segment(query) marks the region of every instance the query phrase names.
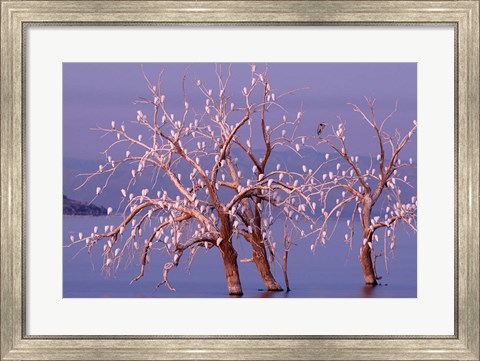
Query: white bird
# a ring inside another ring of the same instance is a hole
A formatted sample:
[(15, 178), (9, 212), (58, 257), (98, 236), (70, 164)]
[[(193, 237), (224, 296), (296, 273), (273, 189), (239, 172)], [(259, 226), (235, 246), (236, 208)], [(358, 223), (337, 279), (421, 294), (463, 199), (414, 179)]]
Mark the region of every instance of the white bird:
[(97, 187), (96, 190), (96, 195), (99, 195), (101, 191), (101, 187)]
[(110, 215), (111, 214), (113, 210), (112, 207), (108, 207), (107, 211), (107, 215)]

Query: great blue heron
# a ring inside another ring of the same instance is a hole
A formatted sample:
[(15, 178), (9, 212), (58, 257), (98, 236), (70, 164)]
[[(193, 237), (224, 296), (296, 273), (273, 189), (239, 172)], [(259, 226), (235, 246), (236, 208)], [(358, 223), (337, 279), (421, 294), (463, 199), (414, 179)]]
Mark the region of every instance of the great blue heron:
[(317, 134), (320, 135), (326, 126), (326, 123), (320, 123), (317, 128)]

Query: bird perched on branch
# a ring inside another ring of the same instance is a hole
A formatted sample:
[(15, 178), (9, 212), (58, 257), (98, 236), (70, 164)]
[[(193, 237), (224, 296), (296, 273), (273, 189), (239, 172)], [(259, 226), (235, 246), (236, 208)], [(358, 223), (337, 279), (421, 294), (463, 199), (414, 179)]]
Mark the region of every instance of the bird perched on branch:
[(326, 126), (326, 123), (320, 123), (317, 128), (317, 133), (320, 137), (320, 135)]

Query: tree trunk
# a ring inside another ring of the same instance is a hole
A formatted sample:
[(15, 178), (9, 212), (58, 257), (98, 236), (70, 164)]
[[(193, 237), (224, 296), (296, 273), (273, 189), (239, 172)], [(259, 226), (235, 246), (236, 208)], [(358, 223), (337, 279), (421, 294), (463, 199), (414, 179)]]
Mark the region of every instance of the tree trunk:
[(268, 291), (283, 291), (281, 286), (275, 279), (271, 272), (263, 240), (254, 235), (251, 243), (252, 247), (252, 252), (253, 260), (262, 279), (262, 280)]
[(232, 238), (232, 233), (228, 214), (223, 212), (219, 213), (221, 224), (221, 234), (224, 241), (220, 244), (219, 248), (221, 253), (224, 264), (224, 269), (226, 277), (228, 290), (230, 295), (236, 295), (240, 296), (243, 295), (240, 279), (237, 260), (237, 253), (233, 246), (231, 242)]
[(360, 263), (363, 270), (365, 284), (372, 285), (377, 285), (376, 276), (373, 267), (373, 265), (371, 257), (371, 250), (368, 244), (368, 243), (361, 247), (359, 258)]
[(222, 257), (224, 264), (224, 269), (226, 277), (228, 290), (230, 295), (243, 295), (240, 279), (237, 261), (237, 253), (229, 241), (224, 241), (220, 246)]
[(362, 220), (363, 236), (363, 241), (362, 246), (360, 250), (359, 260), (363, 271), (365, 284), (372, 285), (377, 285), (376, 277), (371, 256), (371, 249), (368, 243), (372, 243), (373, 234), (370, 229), (371, 208), (373, 205), (373, 201), (369, 195), (365, 195), (365, 196), (362, 202), (363, 208), (361, 222)]

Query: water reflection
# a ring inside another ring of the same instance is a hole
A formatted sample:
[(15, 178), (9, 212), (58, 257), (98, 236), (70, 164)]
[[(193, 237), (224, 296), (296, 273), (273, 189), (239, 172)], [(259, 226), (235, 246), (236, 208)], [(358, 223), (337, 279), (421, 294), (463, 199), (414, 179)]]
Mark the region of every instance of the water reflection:
[(362, 297), (368, 298), (373, 296), (374, 289), (380, 286), (372, 285), (365, 284), (362, 289)]

